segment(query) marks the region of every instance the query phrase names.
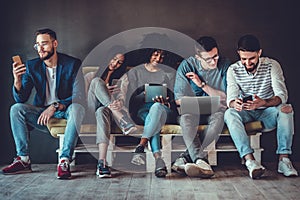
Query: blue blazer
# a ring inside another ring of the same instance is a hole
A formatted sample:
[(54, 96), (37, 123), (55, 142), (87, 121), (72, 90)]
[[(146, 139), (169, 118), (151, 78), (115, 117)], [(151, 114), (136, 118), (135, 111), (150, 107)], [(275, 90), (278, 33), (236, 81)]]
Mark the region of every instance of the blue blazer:
[[(74, 101), (78, 103), (82, 102), (82, 104), (85, 99), (84, 86), (84, 81), (82, 71), (83, 70), (79, 70), (82, 62), (78, 59), (61, 53), (57, 53), (58, 57), (58, 60), (56, 72), (56, 90), (59, 101), (59, 103), (64, 104), (66, 108)], [(13, 97), (17, 103), (23, 103), (27, 101), (31, 93), (33, 88), (35, 88), (36, 92), (33, 103), (34, 106), (42, 107), (46, 106), (44, 104), (46, 96), (46, 83), (47, 79), (46, 74), (46, 66), (44, 62), (39, 58), (35, 58), (37, 59), (30, 60), (26, 62), (26, 73), (22, 77), (22, 85), (21, 89), (18, 93), (13, 85)]]

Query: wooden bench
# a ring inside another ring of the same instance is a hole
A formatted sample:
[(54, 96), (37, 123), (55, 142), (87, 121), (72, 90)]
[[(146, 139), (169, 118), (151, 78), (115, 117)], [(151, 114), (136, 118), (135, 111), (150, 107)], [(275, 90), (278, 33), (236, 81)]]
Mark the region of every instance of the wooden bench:
[[(172, 153), (177, 153), (185, 151), (186, 148), (183, 142), (180, 143), (176, 138), (180, 138), (179, 140), (183, 141), (182, 137), (181, 128), (179, 125), (164, 125), (161, 131), (161, 147), (162, 155), (166, 163), (168, 170), (170, 170), (172, 159)], [(223, 138), (231, 138), (228, 130), (225, 126), (218, 141), (211, 143), (206, 149), (208, 156), (209, 163), (215, 167), (217, 164), (217, 158), (218, 152), (236, 152), (237, 150), (232, 142), (219, 142)], [(77, 145), (74, 151), (74, 157), (79, 153), (98, 153), (98, 148), (95, 143), (96, 131), (96, 124), (82, 124), (79, 136), (81, 140), (85, 140), (87, 138), (93, 142)], [(256, 121), (245, 124), (246, 130), (250, 138), (250, 144), (254, 151), (254, 155), (257, 161), (261, 163), (261, 153), (263, 150), (260, 145), (260, 138), (263, 127), (260, 121)], [(127, 146), (119, 146), (115, 143), (118, 137), (125, 137), (119, 129), (112, 127), (112, 132), (110, 135), (110, 141), (107, 154), (107, 160), (110, 167), (113, 163), (117, 152), (133, 152), (135, 147), (138, 144), (134, 144)], [(59, 147), (57, 150), (58, 156), (60, 153), (62, 148), (65, 128), (66, 124), (66, 120), (52, 118), (48, 124), (48, 128), (52, 136), (59, 138)], [(146, 149), (146, 167), (147, 171), (153, 171), (155, 163), (150, 149)], [(200, 125), (198, 128), (198, 132), (203, 132), (207, 125)], [(140, 137), (140, 134), (135, 134), (127, 137)], [(76, 165), (74, 161), (72, 165)]]
[[(180, 143), (176, 142), (178, 137), (182, 142), (182, 133), (179, 125), (164, 125), (161, 131), (161, 135), (162, 153), (168, 169), (170, 169), (172, 158), (172, 153), (176, 153), (183, 152), (186, 148), (183, 142)], [(84, 145), (77, 145), (74, 151), (74, 157), (79, 153), (98, 153), (98, 148), (95, 143), (96, 131), (96, 124), (82, 124), (79, 136), (81, 140), (85, 140), (86, 137), (95, 142), (89, 143), (91, 144), (84, 143)], [(235, 152), (237, 151), (232, 142), (224, 143), (218, 142), (223, 138), (230, 138), (230, 135), (226, 126), (223, 130), (217, 143), (213, 142), (206, 150), (208, 153), (208, 160), (211, 165), (217, 165), (217, 152)], [(254, 155), (258, 162), (261, 162), (261, 153), (263, 150), (260, 146), (260, 138), (263, 127), (259, 121), (247, 123), (245, 126), (250, 139), (251, 146), (254, 150)], [(113, 125), (108, 149), (107, 158), (109, 165), (112, 165), (117, 152), (133, 152), (137, 144), (133, 144), (130, 146), (118, 146), (116, 143), (118, 137), (125, 137), (118, 128), (117, 130)], [(59, 147), (57, 150), (58, 156), (61, 151), (63, 143), (64, 133), (67, 120), (51, 118), (48, 125), (48, 129), (53, 137), (59, 138)], [(153, 171), (154, 167), (154, 159), (149, 148), (146, 152), (147, 167), (147, 171)], [(86, 66), (82, 68), (83, 74), (96, 71), (98, 67), (92, 66)], [(198, 128), (198, 132), (203, 132), (206, 126), (201, 124)], [(142, 135), (135, 135), (132, 137), (139, 137)], [(72, 163), (74, 166), (75, 162)]]

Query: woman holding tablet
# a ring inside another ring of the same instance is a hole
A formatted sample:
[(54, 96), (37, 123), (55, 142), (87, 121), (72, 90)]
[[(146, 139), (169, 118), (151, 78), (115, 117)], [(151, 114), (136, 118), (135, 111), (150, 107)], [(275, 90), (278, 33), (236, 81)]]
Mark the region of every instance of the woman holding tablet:
[(160, 146), (160, 131), (163, 125), (167, 122), (169, 123), (176, 120), (175, 110), (176, 106), (173, 100), (172, 92), (168, 89), (167, 97), (163, 97), (163, 95), (158, 94), (153, 98), (151, 102), (145, 101), (145, 84), (158, 86), (156, 85), (167, 85), (167, 87), (173, 89), (175, 77), (175, 72), (167, 72), (163, 69), (161, 64), (163, 61), (165, 55), (163, 50), (155, 49), (149, 49), (149, 62), (136, 66), (127, 73), (128, 84), (127, 91), (127, 99), (130, 103), (130, 112), (133, 113), (132, 117), (139, 123), (144, 124), (144, 128), (140, 142), (136, 148), (131, 162), (137, 165), (141, 165), (145, 164), (145, 156), (143, 155), (145, 147), (150, 140), (151, 149), (155, 158), (155, 175), (158, 177), (165, 177), (167, 173), (167, 169), (165, 163), (161, 157)]

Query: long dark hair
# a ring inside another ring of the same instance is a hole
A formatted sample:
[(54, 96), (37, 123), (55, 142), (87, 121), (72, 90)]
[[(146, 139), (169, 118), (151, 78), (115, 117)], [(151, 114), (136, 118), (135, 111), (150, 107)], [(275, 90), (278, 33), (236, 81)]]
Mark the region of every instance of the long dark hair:
[[(112, 79), (119, 79), (126, 71), (126, 66), (127, 66), (126, 62), (126, 58), (124, 55), (124, 61), (122, 65), (117, 69), (113, 72), (110, 78), (109, 83), (110, 83)], [(96, 72), (94, 77), (99, 77), (103, 80), (105, 80), (107, 76), (109, 69), (108, 65), (107, 67), (106, 65), (105, 68), (101, 67), (100, 66)], [(112, 56), (114, 56), (118, 54), (118, 53), (114, 55)], [(107, 64), (109, 64), (108, 62)]]

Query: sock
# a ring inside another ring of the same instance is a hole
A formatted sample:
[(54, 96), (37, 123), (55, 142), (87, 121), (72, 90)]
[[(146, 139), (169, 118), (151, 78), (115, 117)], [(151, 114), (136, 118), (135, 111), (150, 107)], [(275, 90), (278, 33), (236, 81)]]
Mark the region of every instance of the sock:
[(148, 139), (146, 138), (141, 138), (139, 146), (140, 145), (141, 145), (145, 147), (148, 142)]
[(157, 152), (153, 153), (154, 158), (156, 159), (161, 158), (161, 152)]
[(30, 162), (29, 157), (30, 156), (19, 156), (23, 162), (28, 163)]
[(61, 159), (60, 157), (59, 163), (62, 163), (63, 160), (69, 164), (70, 162), (68, 158), (64, 157), (62, 157)]

